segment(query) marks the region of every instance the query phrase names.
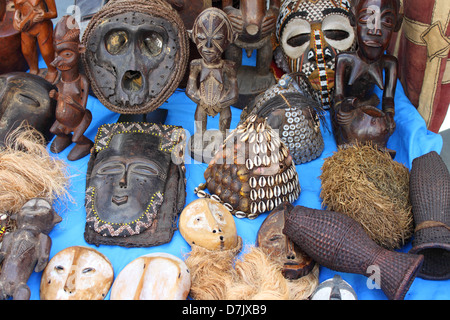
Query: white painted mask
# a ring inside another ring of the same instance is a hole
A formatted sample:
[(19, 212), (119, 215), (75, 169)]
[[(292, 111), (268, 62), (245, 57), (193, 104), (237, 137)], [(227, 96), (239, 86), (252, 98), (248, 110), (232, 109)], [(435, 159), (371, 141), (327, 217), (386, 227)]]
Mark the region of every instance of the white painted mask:
[(238, 243), (238, 238), (235, 223), (232, 214), (228, 211), (224, 205), (214, 200), (206, 198), (201, 198), (190, 203), (181, 213), (179, 221), (179, 230), (184, 239), (191, 245), (196, 245), (211, 250), (223, 250), (232, 249), (236, 247)]
[(129, 263), (119, 274), (114, 282), (111, 291), (111, 300), (185, 300), (189, 293), (191, 285), (191, 280), (189, 270), (185, 263), (177, 257), (167, 253), (152, 253), (138, 258)]
[(44, 271), (41, 279), (40, 294), (41, 300), (103, 300), (109, 291), (114, 277), (114, 273), (113, 268), (109, 260), (101, 253), (91, 248), (78, 246), (74, 246), (65, 249), (56, 254), (50, 261)]

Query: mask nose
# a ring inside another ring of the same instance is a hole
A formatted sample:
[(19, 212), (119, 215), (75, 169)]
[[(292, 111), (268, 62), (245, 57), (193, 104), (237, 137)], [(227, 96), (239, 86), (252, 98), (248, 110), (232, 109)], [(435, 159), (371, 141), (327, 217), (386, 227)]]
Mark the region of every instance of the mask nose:
[(125, 72), (122, 80), (122, 85), (124, 90), (128, 92), (136, 92), (141, 90), (143, 86), (143, 76), (141, 72), (139, 71), (134, 70), (130, 70)]
[(76, 271), (73, 269), (71, 269), (67, 279), (64, 286), (64, 291), (67, 293), (72, 294), (75, 292), (76, 288)]
[(127, 188), (127, 170), (125, 170), (120, 180), (119, 181), (119, 187), (122, 188)]

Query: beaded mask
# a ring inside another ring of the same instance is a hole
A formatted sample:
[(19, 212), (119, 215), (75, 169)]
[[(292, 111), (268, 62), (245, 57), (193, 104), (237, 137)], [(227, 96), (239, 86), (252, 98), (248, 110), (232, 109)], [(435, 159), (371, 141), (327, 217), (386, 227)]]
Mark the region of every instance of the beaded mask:
[[(288, 148), (296, 164), (306, 163), (317, 158), (322, 154), (324, 147), (324, 143), (320, 126), (323, 110), (318, 102), (311, 98), (312, 88), (299, 88), (294, 80), (293, 75), (289, 74), (284, 74), (277, 84), (271, 87), (263, 93), (256, 97), (254, 101), (242, 112), (241, 119), (245, 119), (250, 114), (254, 114), (266, 119), (271, 128), (279, 131), (279, 134), (282, 141)], [(305, 75), (299, 75), (301, 78)]]
[(231, 132), (224, 144), (223, 148), (214, 156), (204, 174), (206, 182), (196, 190), (199, 196), (207, 196), (203, 189), (207, 188), (211, 192), (212, 196), (223, 203), (236, 217), (254, 219), (260, 214), (272, 210), (283, 202), (294, 202), (299, 197), (301, 190), (295, 165), (288, 149), (281, 140), (277, 132), (268, 125), (265, 119), (252, 115)]
[(183, 207), (185, 198), (183, 165), (176, 165), (172, 158), (172, 152), (184, 134), (180, 128), (146, 123), (119, 123), (100, 127), (89, 164), (87, 176), (86, 204), (86, 230), (85, 237), (88, 242), (95, 243), (101, 243), (105, 241), (125, 246), (149, 246), (170, 241), (173, 231), (174, 220), (179, 212), (179, 208)]
[(313, 87), (324, 108), (329, 108), (331, 102), (334, 85), (334, 77), (335, 57), (339, 52), (350, 50), (355, 44), (355, 33), (350, 21), (350, 2), (346, 0), (286, 0), (282, 4), (278, 18), (276, 35), (284, 57), (278, 59), (285, 60), (284, 72), (303, 72)]

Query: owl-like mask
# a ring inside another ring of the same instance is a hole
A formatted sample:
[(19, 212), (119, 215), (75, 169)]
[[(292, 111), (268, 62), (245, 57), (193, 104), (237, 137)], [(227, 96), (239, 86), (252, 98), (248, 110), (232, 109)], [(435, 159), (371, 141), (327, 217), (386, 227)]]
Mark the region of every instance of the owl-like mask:
[(188, 41), (184, 24), (176, 11), (164, 1), (159, 0), (151, 1), (135, 0), (127, 2), (120, 0), (106, 5), (92, 18), (83, 36), (83, 43), (87, 49), (83, 57), (83, 63), (93, 90), (100, 101), (110, 110), (124, 114), (144, 114), (155, 110), (173, 93), (184, 75), (187, 65), (188, 51)]

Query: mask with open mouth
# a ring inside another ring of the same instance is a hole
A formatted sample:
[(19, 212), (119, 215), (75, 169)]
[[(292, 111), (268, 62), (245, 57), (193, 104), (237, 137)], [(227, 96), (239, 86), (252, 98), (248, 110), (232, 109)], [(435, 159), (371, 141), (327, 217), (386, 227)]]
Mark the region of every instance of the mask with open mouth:
[(100, 128), (89, 164), (87, 175), (86, 206), (86, 230), (85, 237), (88, 243), (96, 243), (117, 244), (125, 246), (147, 246), (164, 243), (170, 240), (174, 230), (173, 225), (175, 217), (183, 206), (185, 197), (184, 190), (184, 173), (180, 169), (184, 166), (175, 164), (172, 160), (172, 152), (182, 137), (182, 129), (176, 127), (159, 125), (147, 123), (119, 123), (110, 125), (105, 125)]
[(112, 111), (124, 114), (141, 114), (153, 111), (161, 105), (175, 90), (185, 73), (189, 49), (186, 31), (183, 23), (177, 12), (169, 5), (165, 1), (119, 0), (106, 5), (92, 18), (83, 36), (83, 43), (87, 49), (83, 57), (83, 63), (94, 93), (105, 106)]

